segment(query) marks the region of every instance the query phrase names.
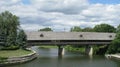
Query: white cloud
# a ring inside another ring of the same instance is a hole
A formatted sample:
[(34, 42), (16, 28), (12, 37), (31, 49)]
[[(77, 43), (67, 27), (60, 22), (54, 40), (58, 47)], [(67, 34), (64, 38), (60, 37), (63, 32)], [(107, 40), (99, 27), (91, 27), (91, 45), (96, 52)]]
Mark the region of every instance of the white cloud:
[(46, 28), (45, 27), (37, 24), (25, 24), (20, 26), (22, 27), (22, 28), (27, 31), (35, 31), (36, 30), (37, 31), (42, 28)]
[(96, 24), (107, 23), (116, 26), (119, 24), (120, 24), (120, 4), (111, 5), (101, 4), (88, 4), (90, 3), (86, 0), (31, 0), (31, 3), (27, 5), (21, 2), (23, 1), (20, 0), (0, 0), (0, 12), (2, 12), (6, 10), (8, 10), (14, 14), (15, 14), (20, 17), (21, 25), (22, 28), (26, 30), (36, 30), (36, 31), (41, 28), (47, 27), (47, 26), (52, 28), (56, 31), (63, 31), (65, 28), (67, 32), (71, 27), (75, 26), (86, 27), (92, 27), (96, 25)]
[(79, 13), (79, 11), (85, 8), (86, 8), (87, 4), (88, 6), (87, 0), (31, 0), (33, 5), (34, 6), (38, 9), (46, 12), (61, 12), (67, 14), (74, 14)]

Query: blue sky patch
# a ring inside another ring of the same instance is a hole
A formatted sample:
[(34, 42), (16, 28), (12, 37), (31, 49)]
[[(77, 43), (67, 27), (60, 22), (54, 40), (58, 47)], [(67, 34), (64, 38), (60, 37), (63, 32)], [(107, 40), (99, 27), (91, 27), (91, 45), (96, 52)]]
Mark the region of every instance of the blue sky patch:
[(31, 3), (30, 0), (22, 0), (23, 3), (27, 5), (29, 5)]
[(104, 4), (120, 4), (120, 0), (89, 0), (90, 3), (93, 4), (99, 3)]

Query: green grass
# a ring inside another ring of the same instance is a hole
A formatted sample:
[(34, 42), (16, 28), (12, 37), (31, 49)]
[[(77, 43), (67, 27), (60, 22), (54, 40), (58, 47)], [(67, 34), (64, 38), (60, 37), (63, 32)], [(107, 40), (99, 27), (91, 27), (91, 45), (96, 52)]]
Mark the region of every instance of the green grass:
[(20, 49), (16, 50), (0, 50), (0, 57), (6, 58), (15, 56), (20, 57), (18, 56), (26, 55), (32, 53), (31, 51)]
[(39, 48), (59, 48), (56, 46), (39, 46)]

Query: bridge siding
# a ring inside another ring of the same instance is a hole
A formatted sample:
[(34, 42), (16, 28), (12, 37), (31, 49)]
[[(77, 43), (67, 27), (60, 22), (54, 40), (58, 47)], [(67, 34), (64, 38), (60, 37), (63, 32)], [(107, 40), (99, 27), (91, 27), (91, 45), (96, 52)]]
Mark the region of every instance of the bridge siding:
[[(27, 36), (27, 39), (30, 40), (113, 40), (115, 37), (115, 33), (104, 33), (90, 32), (26, 32)], [(44, 37), (40, 37), (41, 33), (43, 36)], [(81, 34), (82, 36), (83, 37), (80, 36)], [(110, 37), (111, 36), (113, 37)]]

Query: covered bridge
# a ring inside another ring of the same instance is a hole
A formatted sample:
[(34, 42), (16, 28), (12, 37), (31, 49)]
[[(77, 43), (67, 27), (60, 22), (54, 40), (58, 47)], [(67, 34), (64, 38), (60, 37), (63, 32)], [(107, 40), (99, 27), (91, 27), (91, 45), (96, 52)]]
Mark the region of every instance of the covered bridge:
[(99, 45), (106, 44), (110, 44), (110, 43), (115, 37), (115, 33), (105, 33), (91, 32), (26, 32), (27, 36), (27, 40), (29, 45), (77, 45), (75, 44), (80, 45), (87, 45), (92, 44)]
[(26, 32), (27, 36), (27, 40), (28, 46), (37, 45), (57, 45), (58, 47), (58, 55), (63, 55), (64, 53), (64, 47), (62, 46), (67, 45), (77, 45), (86, 46), (86, 48), (85, 53), (89, 55), (92, 55), (93, 54), (93, 50), (92, 45), (107, 45), (111, 43), (111, 42), (115, 37), (115, 33), (106, 33), (90, 32)]

